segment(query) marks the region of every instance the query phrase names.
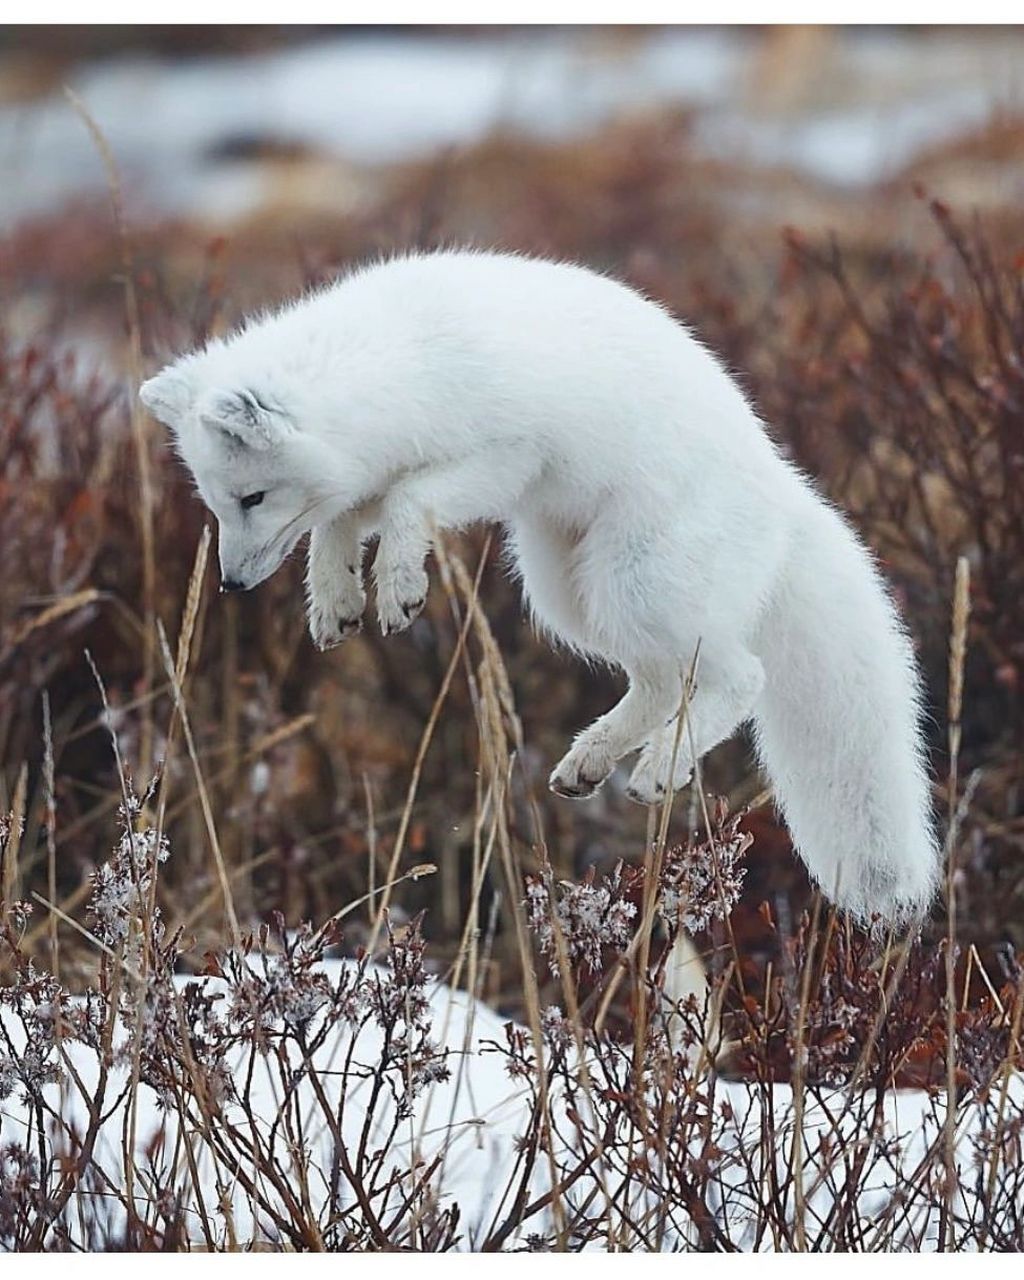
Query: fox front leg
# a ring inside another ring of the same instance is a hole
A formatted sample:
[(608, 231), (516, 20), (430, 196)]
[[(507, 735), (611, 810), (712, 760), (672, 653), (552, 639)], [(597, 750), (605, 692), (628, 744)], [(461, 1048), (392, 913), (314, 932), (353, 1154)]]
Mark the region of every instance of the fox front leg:
[(462, 528), (480, 521), (506, 520), (543, 465), (538, 454), (520, 442), (493, 444), (473, 454), (407, 474), (395, 482), (380, 504), (380, 542), (374, 564), (378, 612), (382, 631), (386, 636), (410, 626), (423, 608), (429, 582), (424, 566), (435, 530)]
[(362, 522), (352, 513), (345, 513), (327, 525), (315, 527), (310, 534), (307, 576), (307, 593), (309, 628), (314, 644), (321, 650), (332, 648), (361, 630), (366, 601), (362, 570)]
[(378, 616), (382, 634), (386, 636), (402, 631), (413, 623), (424, 607), (428, 588), (428, 579), (424, 563), (431, 546), (431, 522), (425, 510), (408, 494), (393, 491), (383, 503), (380, 540), (373, 568), (376, 590)]

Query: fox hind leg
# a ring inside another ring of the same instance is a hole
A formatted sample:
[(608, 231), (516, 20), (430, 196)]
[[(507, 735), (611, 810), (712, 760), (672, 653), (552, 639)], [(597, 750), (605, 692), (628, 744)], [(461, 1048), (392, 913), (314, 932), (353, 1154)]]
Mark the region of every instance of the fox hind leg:
[(646, 666), (643, 670), (629, 673), (630, 687), (619, 703), (578, 735), (569, 751), (551, 774), (549, 786), (556, 794), (569, 798), (583, 798), (589, 796), (606, 780), (622, 757), (637, 749), (657, 729), (662, 727), (674, 708), (678, 708), (681, 696), (681, 671), (673, 662), (659, 662)]
[[(556, 794), (575, 799), (591, 795), (609, 776), (621, 758), (637, 750), (673, 717), (681, 702), (685, 647), (666, 616), (661, 580), (664, 558), (657, 537), (623, 519), (621, 512), (608, 511), (572, 542), (562, 557), (565, 567), (561, 595), (574, 598), (571, 641), (581, 650), (612, 662), (626, 672), (630, 688), (614, 707), (581, 732), (549, 778), (549, 785)], [(566, 630), (557, 611), (545, 609), (557, 632)], [(529, 594), (535, 596), (528, 564), (522, 565)]]
[(688, 712), (690, 723), (678, 728), (678, 717), (654, 734), (645, 746), (628, 784), (627, 795), (637, 803), (648, 805), (662, 802), (667, 794), (685, 787), (692, 778), (695, 747), (697, 760), (732, 735), (740, 725), (752, 715), (765, 681), (764, 669), (759, 659), (745, 648), (735, 647), (728, 650), (724, 662), (720, 652), (698, 668), (697, 685)]

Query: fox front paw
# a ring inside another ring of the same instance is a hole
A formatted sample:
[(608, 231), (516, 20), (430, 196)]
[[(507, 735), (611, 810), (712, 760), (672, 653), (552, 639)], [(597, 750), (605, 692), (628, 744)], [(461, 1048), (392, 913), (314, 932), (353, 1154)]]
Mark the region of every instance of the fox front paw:
[(616, 761), (608, 752), (605, 743), (589, 741), (585, 737), (578, 740), (554, 770), (549, 779), (549, 789), (563, 798), (578, 799), (589, 797), (597, 791), (614, 769)]
[(322, 593), (309, 602), (309, 627), (312, 641), (319, 650), (324, 651), (335, 647), (346, 639), (359, 633), (363, 625), (362, 617), (365, 607), (365, 595), (360, 591)]
[(427, 574), (420, 566), (415, 569), (405, 568), (377, 576), (377, 609), (382, 634), (386, 636), (398, 633), (408, 628), (422, 612), (426, 599), (428, 584)]

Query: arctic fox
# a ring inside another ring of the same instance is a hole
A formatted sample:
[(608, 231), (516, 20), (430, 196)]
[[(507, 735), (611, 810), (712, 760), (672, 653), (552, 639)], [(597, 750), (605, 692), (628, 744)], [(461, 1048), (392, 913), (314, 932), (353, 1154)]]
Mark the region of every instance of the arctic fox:
[[(175, 362), (142, 387), (143, 403), (172, 430), (204, 501), (217, 518), (223, 589), (251, 589), (271, 574), (308, 531), (308, 618), (314, 643), (326, 649), (360, 628), (365, 605), (361, 549), (371, 534), (380, 534), (373, 570), (380, 627), (386, 635), (408, 628), (424, 605), (432, 531), (501, 521), (533, 618), (552, 639), (624, 670), (630, 686), (619, 704), (580, 733), (549, 779), (552, 790), (565, 798), (591, 796), (626, 756), (638, 751), (627, 794), (646, 806), (688, 783), (697, 758), (753, 719), (758, 752), (802, 858), (826, 894), (857, 917), (907, 918), (930, 901), (939, 863), (921, 742), (919, 680), (911, 645), (871, 556), (843, 518), (777, 450), (736, 384), (715, 357), (664, 309), (624, 285), (582, 267), (496, 253), (452, 251), (402, 257), (368, 266)], [(684, 682), (699, 650), (688, 728), (676, 733)]]

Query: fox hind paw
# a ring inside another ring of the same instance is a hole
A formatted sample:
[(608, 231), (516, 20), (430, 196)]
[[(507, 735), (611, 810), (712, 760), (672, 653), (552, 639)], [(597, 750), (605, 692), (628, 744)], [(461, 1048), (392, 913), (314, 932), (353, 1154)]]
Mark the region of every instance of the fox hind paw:
[(672, 734), (647, 744), (643, 749), (626, 788), (627, 797), (636, 803), (647, 806), (663, 803), (669, 795), (687, 786), (692, 777), (692, 766), (685, 745), (681, 743), (676, 750), (675, 768), (670, 789), (669, 784), (675, 735), (673, 730)]
[(590, 743), (584, 738), (577, 741), (551, 774), (549, 780), (549, 790), (563, 798), (576, 799), (588, 798), (597, 791), (614, 769), (616, 762), (609, 754), (602, 743)]

